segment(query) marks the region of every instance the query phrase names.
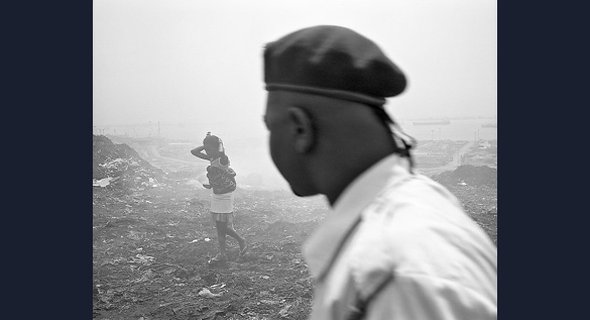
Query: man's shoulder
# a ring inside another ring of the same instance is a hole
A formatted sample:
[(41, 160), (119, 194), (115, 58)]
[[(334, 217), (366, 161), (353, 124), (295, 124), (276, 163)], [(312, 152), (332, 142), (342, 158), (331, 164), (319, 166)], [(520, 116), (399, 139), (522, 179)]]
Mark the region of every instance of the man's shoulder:
[(496, 248), (481, 228), (465, 213), (452, 195), (446, 193), (446, 189), (436, 190), (440, 186), (422, 178), (414, 179), (403, 186), (399, 186), (391, 193), (384, 193), (373, 201), (363, 212), (357, 228), (351, 237), (346, 253), (352, 271), (358, 283), (370, 283), (379, 278), (387, 278), (390, 273), (403, 272), (444, 277), (460, 277), (463, 268), (480, 268), (483, 263), (486, 267), (495, 268)]
[(456, 197), (441, 185), (426, 177), (418, 175), (410, 176), (403, 181), (391, 184), (383, 188), (369, 203), (362, 211), (361, 216), (362, 221), (368, 223), (373, 227), (380, 228), (391, 228), (394, 220), (396, 225), (403, 223), (409, 222), (407, 219), (417, 220), (414, 224), (418, 224), (419, 220), (429, 221), (439, 216), (459, 216), (466, 217), (462, 207)]
[(363, 210), (358, 229), (351, 240), (354, 245), (364, 247), (371, 246), (381, 250), (386, 250), (394, 256), (429, 248), (439, 248), (443, 246), (454, 247), (461, 245), (469, 247), (473, 245), (463, 241), (471, 242), (477, 238), (489, 238), (477, 224), (463, 209), (457, 198), (441, 185), (425, 177), (418, 176), (395, 188), (387, 188), (378, 196)]

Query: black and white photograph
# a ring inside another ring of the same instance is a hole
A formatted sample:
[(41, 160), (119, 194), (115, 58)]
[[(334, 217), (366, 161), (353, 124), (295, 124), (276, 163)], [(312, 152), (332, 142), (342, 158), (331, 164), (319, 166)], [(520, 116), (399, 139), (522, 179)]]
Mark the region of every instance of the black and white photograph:
[(378, 319), (497, 319), (498, 167), (497, 72), (497, 2), (493, 0), (233, 0), (204, 1), (184, 0), (93, 0), (92, 11), (92, 318), (99, 320), (149, 320)]

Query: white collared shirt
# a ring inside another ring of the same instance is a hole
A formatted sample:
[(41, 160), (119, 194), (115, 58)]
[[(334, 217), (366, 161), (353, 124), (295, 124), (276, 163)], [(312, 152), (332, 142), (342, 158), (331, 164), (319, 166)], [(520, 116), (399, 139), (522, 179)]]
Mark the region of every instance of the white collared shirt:
[(304, 245), (303, 254), (315, 281), (313, 306), (311, 319), (368, 319), (497, 319), (497, 253), (495, 245), (478, 225), (465, 214), (456, 198), (441, 185), (424, 176), (410, 173), (406, 159), (391, 155), (378, 162), (351, 183), (338, 198), (333, 209)]

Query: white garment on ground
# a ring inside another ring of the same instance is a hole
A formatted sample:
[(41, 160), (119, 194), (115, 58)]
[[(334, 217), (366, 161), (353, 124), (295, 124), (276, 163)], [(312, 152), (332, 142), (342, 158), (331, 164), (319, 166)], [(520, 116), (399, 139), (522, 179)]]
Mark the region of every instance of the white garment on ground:
[(229, 213), (233, 212), (234, 192), (222, 194), (216, 194), (212, 193), (211, 198), (211, 207), (210, 212), (215, 213)]
[(311, 319), (350, 319), (353, 314), (359, 314), (358, 307), (365, 306), (364, 319), (497, 319), (497, 248), (485, 233), (462, 209), (457, 199), (441, 185), (422, 175), (410, 174), (407, 160), (392, 154), (374, 165), (351, 183), (336, 201), (333, 209), (304, 245), (304, 256), (315, 281), (313, 305)]

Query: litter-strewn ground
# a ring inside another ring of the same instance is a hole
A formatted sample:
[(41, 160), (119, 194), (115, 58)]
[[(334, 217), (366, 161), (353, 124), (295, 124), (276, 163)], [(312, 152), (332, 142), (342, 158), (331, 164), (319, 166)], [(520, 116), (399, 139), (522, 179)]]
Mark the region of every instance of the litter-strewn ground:
[[(199, 187), (191, 173), (163, 173), (136, 159), (139, 165), (126, 168), (114, 166), (108, 172), (97, 170), (95, 179), (120, 177), (112, 184), (93, 187), (93, 229), (94, 319), (306, 319), (310, 311), (312, 294), (309, 274), (300, 252), (301, 244), (327, 212), (327, 207), (322, 197), (298, 198), (287, 191), (263, 191), (238, 189), (236, 193), (236, 210), (235, 229), (247, 239), (250, 249), (243, 258), (237, 259), (237, 242), (228, 237), (230, 260), (224, 265), (209, 265), (208, 261), (217, 251), (216, 233), (208, 212), (209, 191)], [(459, 183), (448, 186), (462, 202), (468, 212), (496, 242), (496, 189), (491, 186)], [(105, 163), (126, 163), (138, 153), (114, 154), (111, 149), (126, 148), (104, 142), (101, 146), (110, 150), (101, 152), (112, 156), (97, 159), (96, 168), (106, 168)], [(117, 183), (116, 181), (133, 181), (138, 183)], [(150, 183), (150, 178), (158, 183)]]
[[(217, 242), (208, 211), (205, 191), (195, 194), (188, 187), (183, 192), (154, 190), (128, 195), (111, 194), (106, 188), (94, 188), (94, 277), (95, 281), (94, 314), (97, 319), (212, 319), (217, 315), (221, 319), (274, 319), (281, 313), (288, 319), (304, 319), (310, 307), (311, 289), (308, 273), (300, 253), (300, 245), (316, 222), (288, 222), (281, 217), (289, 212), (278, 210), (270, 205), (261, 205), (246, 200), (265, 196), (260, 194), (237, 194), (235, 229), (249, 240), (250, 251), (237, 261), (237, 244), (230, 239), (230, 261), (225, 265), (211, 267), (208, 263), (209, 258), (216, 254)], [(310, 204), (297, 203), (310, 214), (323, 210), (310, 200)], [(292, 199), (278, 197), (277, 201), (288, 202)]]

